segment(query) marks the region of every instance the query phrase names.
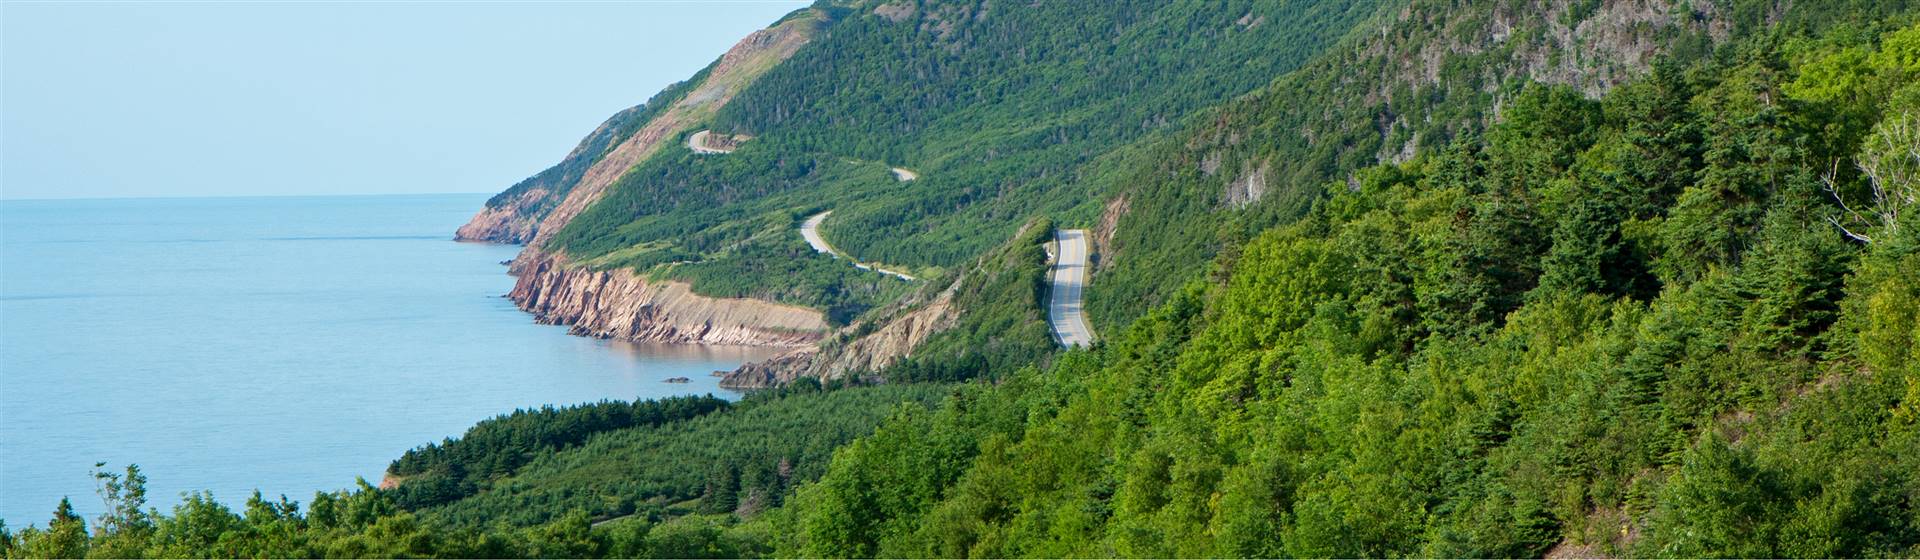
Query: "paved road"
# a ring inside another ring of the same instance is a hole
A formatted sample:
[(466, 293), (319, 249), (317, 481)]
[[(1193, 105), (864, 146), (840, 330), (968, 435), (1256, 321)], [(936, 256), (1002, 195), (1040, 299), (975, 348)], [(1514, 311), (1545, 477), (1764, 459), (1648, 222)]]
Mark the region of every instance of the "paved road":
[(819, 226), (832, 211), (826, 211), (814, 215), (805, 220), (801, 226), (801, 234), (808, 244), (817, 252), (829, 254), (837, 258), (843, 258), (853, 263), (857, 268), (889, 275), (910, 281), (916, 280), (915, 277), (904, 273), (886, 269), (860, 262), (845, 254), (840, 252), (827, 243), (818, 231)]
[(832, 211), (826, 211), (814, 215), (806, 219), (801, 226), (802, 236), (811, 247), (818, 252), (839, 255), (818, 233), (818, 227)]
[(700, 154), (723, 154), (732, 153), (732, 149), (715, 148), (706, 146), (706, 141), (712, 131), (709, 130), (702, 130), (689, 135), (687, 143), (689, 149)]
[(1049, 318), (1056, 341), (1064, 346), (1090, 346), (1094, 339), (1092, 329), (1085, 319), (1082, 309), (1082, 297), (1086, 281), (1088, 254), (1086, 230), (1058, 230), (1056, 234), (1057, 254), (1049, 275), (1052, 282), (1051, 296), (1049, 306)]

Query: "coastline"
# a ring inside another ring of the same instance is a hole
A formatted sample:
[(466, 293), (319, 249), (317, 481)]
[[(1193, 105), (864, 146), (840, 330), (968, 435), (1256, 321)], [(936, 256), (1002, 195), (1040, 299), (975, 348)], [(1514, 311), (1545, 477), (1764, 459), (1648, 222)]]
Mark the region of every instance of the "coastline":
[(521, 309), (533, 315), (538, 323), (570, 326), (570, 334), (622, 341), (796, 348), (811, 346), (832, 331), (823, 312), (809, 308), (746, 298), (714, 298), (697, 294), (685, 282), (658, 282), (643, 278), (628, 269), (594, 270), (528, 249), (516, 265), (516, 285), (508, 297)]

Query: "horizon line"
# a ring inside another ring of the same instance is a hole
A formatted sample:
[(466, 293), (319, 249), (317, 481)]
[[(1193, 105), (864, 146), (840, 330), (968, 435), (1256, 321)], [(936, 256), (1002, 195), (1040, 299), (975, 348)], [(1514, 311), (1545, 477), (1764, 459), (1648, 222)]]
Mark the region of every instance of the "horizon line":
[(426, 192), (404, 193), (313, 193), (273, 194), (222, 194), (200, 195), (165, 195), (125, 196), (94, 196), (21, 198), (0, 196), (0, 202), (69, 201), (153, 200), (184, 199), (231, 199), (254, 198), (320, 198), (343, 197), (414, 196), (455, 195), (492, 195), (497, 193), (477, 191), (467, 192)]

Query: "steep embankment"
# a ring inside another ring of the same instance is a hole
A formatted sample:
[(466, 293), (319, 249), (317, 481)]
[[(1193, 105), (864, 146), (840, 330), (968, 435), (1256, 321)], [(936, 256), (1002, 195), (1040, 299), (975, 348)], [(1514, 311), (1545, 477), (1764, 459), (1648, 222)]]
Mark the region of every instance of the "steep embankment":
[[(801, 490), (782, 522), (775, 557), (1912, 557), (1920, 552), (1920, 425), (1920, 350), (1918, 230), (1889, 218), (1854, 222), (1881, 230), (1858, 244), (1828, 221), (1873, 185), (1915, 183), (1877, 171), (1889, 155), (1913, 162), (1920, 116), (1920, 30), (1908, 12), (1876, 47), (1867, 26), (1836, 25), (1829, 37), (1797, 36), (1769, 11), (1743, 14), (1768, 25), (1731, 38), (1716, 52), (1679, 53), (1640, 81), (1614, 85), (1597, 101), (1571, 85), (1531, 84), (1504, 99), (1489, 130), (1407, 161), (1359, 170), (1351, 182), (1327, 184), (1305, 219), (1259, 233), (1151, 313), (1108, 335), (1103, 349), (1066, 354), (1049, 369), (1027, 370), (928, 413), (900, 413), (868, 438), (844, 448), (819, 484)], [(1496, 5), (1425, 4), (1441, 24), (1485, 22)], [(1846, 19), (1857, 11), (1800, 3), (1795, 9)], [(1278, 99), (1269, 114), (1323, 108)], [(1388, 51), (1422, 52), (1402, 41)]]
[(876, 326), (864, 334), (858, 334), (865, 326), (852, 327), (840, 338), (830, 343), (807, 346), (766, 361), (746, 364), (731, 372), (724, 372), (720, 387), (734, 389), (753, 389), (779, 386), (803, 377), (833, 380), (851, 372), (870, 372), (881, 371), (908, 357), (931, 337), (955, 326), (961, 316), (953, 301), (961, 282), (956, 282), (923, 304), (916, 300), (903, 301), (895, 307), (896, 313), (892, 318), (872, 320)]
[(604, 338), (684, 343), (796, 346), (812, 343), (829, 329), (823, 314), (816, 310), (749, 299), (704, 297), (693, 293), (686, 283), (649, 281), (626, 269), (600, 270), (570, 266), (562, 259), (548, 258), (523, 271), (510, 297), (545, 323), (569, 325), (574, 334)]

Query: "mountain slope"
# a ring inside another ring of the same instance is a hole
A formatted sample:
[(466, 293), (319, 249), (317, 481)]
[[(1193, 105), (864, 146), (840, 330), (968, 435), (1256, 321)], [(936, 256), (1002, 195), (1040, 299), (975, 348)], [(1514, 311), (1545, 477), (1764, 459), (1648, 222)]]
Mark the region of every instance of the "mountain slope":
[[(1078, 163), (1126, 139), (1168, 128), (1188, 111), (1254, 88), (1303, 60), (1367, 9), (1346, 3), (1270, 2), (1218, 10), (1191, 4), (1112, 2), (1089, 7), (956, 2), (919, 5), (866, 3), (822, 8), (834, 16), (832, 27), (818, 42), (772, 70), (715, 117), (714, 129), (754, 135), (755, 140), (723, 159), (678, 152), (648, 163), (557, 240), (571, 256), (593, 258), (652, 242), (702, 258), (701, 266), (724, 267), (735, 244), (788, 246), (792, 223), (744, 223), (778, 211), (833, 209), (836, 214), (821, 230), (836, 246), (864, 260), (920, 267), (947, 267), (976, 257), (1010, 237), (1016, 226), (1035, 214), (1091, 206), (1098, 192), (1067, 184)], [(921, 176), (910, 184), (893, 181), (882, 162), (913, 167)], [(780, 279), (766, 279), (760, 295), (782, 300)], [(621, 260), (647, 266), (656, 260), (621, 252)], [(885, 239), (907, 244), (897, 251), (872, 245)], [(1246, 14), (1260, 14), (1260, 23), (1235, 23)], [(1194, 37), (1169, 37), (1170, 30), (1191, 30)], [(1100, 62), (1090, 74), (1075, 61)], [(1286, 47), (1272, 46), (1291, 35)]]
[[(758, 63), (734, 63), (735, 53), (589, 138), (567, 161), (506, 193), (475, 220), (513, 224), (500, 238), (532, 230), (529, 248), (516, 262), (516, 301), (548, 322), (569, 324), (581, 334), (680, 341), (778, 343), (895, 332), (880, 328), (901, 302), (933, 304), (987, 254), (1014, 236), (1017, 225), (1043, 217), (1092, 221), (1110, 184), (1079, 171), (1115, 147), (1173, 129), (1191, 111), (1255, 88), (1316, 54), (1373, 11), (1375, 3), (1272, 0), (1219, 5), (1199, 2), (1111, 2), (1090, 6), (980, 2), (824, 2), (737, 46), (736, 53), (767, 52)], [(737, 318), (705, 330), (649, 295), (684, 282), (706, 307), (741, 307), (747, 299), (818, 309), (827, 327), (753, 322), (747, 312), (717, 314)], [(911, 268), (912, 280), (868, 274), (808, 249), (796, 233), (802, 216), (833, 211), (820, 233), (855, 259)], [(702, 153), (666, 139), (705, 131), (748, 140), (723, 153)], [(836, 366), (809, 375), (835, 376), (886, 368), (894, 359), (830, 359)], [(913, 336), (864, 343), (903, 356), (932, 334), (923, 328)], [(1003, 320), (979, 318), (933, 322), (934, 330)], [(898, 181), (893, 166), (915, 168), (915, 181)], [(623, 290), (618, 295), (601, 286), (639, 286)]]
[(661, 136), (675, 133), (722, 106), (747, 83), (806, 43), (820, 26), (820, 13), (803, 9), (741, 40), (718, 60), (686, 81), (675, 83), (641, 105), (621, 111), (596, 128), (558, 164), (516, 184), (492, 198), (476, 216), (456, 232), (456, 239), (508, 243), (528, 243), (540, 238), (541, 226), (556, 229), (598, 198), (601, 190), (659, 147)]
[(1736, 37), (1800, 33), (1840, 25), (1866, 25), (1907, 9), (1906, 2), (1849, 2), (1829, 3), (1755, 2), (1502, 0), (1493, 2), (1416, 2), (1366, 26), (1328, 54), (1247, 97), (1214, 108), (1176, 137), (1149, 147), (1112, 171), (1126, 187), (1115, 196), (1116, 209), (1095, 236), (1104, 257), (1088, 296), (1088, 308), (1100, 331), (1122, 326), (1172, 295), (1221, 251), (1243, 244), (1260, 230), (1298, 218), (1319, 195), (1320, 184), (1332, 180), (1353, 181), (1354, 170), (1381, 162), (1402, 162), (1462, 135), (1479, 132), (1511, 97), (1532, 82), (1570, 86), (1590, 98), (1647, 73), (1658, 58), (1699, 59)]
[[(1911, 14), (1857, 24), (1840, 11), (1823, 24), (1792, 28), (1785, 19), (1730, 36), (1709, 52), (1677, 52), (1648, 76), (1613, 84), (1597, 101), (1567, 86), (1528, 85), (1503, 100), (1497, 123), (1399, 163), (1359, 169), (1348, 181), (1329, 181), (1301, 220), (1258, 232), (1206, 277), (1195, 278), (1100, 347), (953, 399), (933, 415), (902, 415), (840, 452), (822, 481), (799, 489), (783, 519), (780, 554), (808, 556), (1314, 556), (1909, 556), (1920, 550), (1919, 368), (1907, 358), (1920, 346), (1920, 244), (1911, 207), (1856, 222), (1874, 242), (1855, 242), (1826, 218), (1848, 219), (1838, 201), (1886, 200), (1868, 192), (1916, 192), (1913, 177), (1886, 165), (1920, 166), (1912, 126), (1920, 116), (1920, 30)], [(1427, 6), (1470, 21), (1487, 13), (1436, 2)]]

